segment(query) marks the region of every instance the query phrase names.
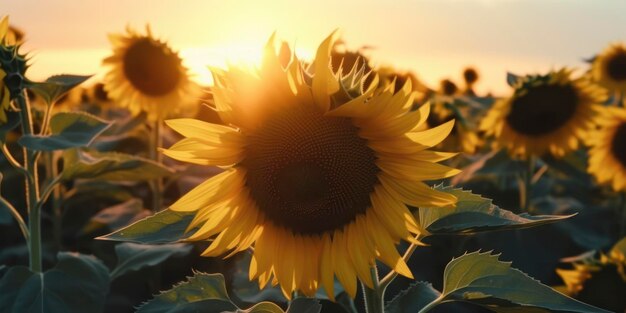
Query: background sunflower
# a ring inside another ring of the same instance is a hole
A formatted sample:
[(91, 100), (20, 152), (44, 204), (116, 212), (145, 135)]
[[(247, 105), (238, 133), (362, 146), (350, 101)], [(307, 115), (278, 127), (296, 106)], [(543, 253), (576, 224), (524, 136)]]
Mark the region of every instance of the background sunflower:
[(579, 146), (579, 142), (594, 125), (594, 117), (597, 105), (604, 101), (604, 94), (581, 78), (572, 79), (570, 70), (562, 69), (543, 75), (530, 75), (518, 78), (513, 86), (514, 90), (512, 96), (498, 101), (494, 105), (487, 113), (480, 126), (486, 135), (495, 137), (496, 147), (506, 147), (511, 155), (524, 157), (533, 156), (541, 156), (548, 152), (557, 157), (561, 157)]
[(146, 111), (149, 120), (156, 121), (172, 115), (178, 115), (193, 116), (197, 109), (198, 87), (189, 77), (186, 70), (176, 52), (171, 49), (166, 43), (154, 38), (149, 27), (146, 27), (146, 34), (141, 34), (130, 28), (126, 29), (126, 34), (110, 34), (109, 39), (113, 47), (113, 55), (104, 59), (103, 64), (110, 68), (104, 79), (105, 83), (104, 88), (110, 97), (119, 105), (127, 108), (135, 115)]
[(433, 190), (421, 181), (450, 177), (459, 171), (436, 163), (455, 155), (427, 150), (445, 138), (453, 127), (453, 121), (426, 131), (415, 130), (427, 119), (429, 106), (411, 112), (414, 96), (410, 80), (398, 91), (390, 83), (378, 89), (377, 77), (361, 95), (345, 103), (331, 105), (331, 96), (339, 90), (340, 76), (330, 68), (330, 54), (335, 35), (330, 35), (319, 47), (312, 67), (315, 73), (308, 85), (300, 62), (295, 58), (284, 68), (275, 50), (273, 38), (267, 43), (261, 68), (253, 73), (236, 68), (226, 71), (214, 70), (216, 84), (213, 90), (216, 107), (227, 127), (190, 119), (168, 120), (167, 124), (186, 138), (165, 150), (164, 154), (179, 160), (198, 164), (223, 166), (225, 171), (209, 179), (182, 197), (170, 207), (174, 211), (197, 212), (188, 229), (199, 228), (188, 240), (214, 240), (202, 255), (215, 256), (242, 251), (251, 246), (255, 248), (250, 267), (250, 279), (258, 279), (261, 289), (269, 282), (279, 284), (286, 298), (298, 290), (311, 297), (321, 285), (332, 299), (334, 295), (334, 276), (338, 279), (352, 298), (357, 292), (357, 279), (370, 288), (374, 285), (371, 269), (378, 259), (400, 274), (413, 277), (395, 246), (401, 239), (415, 243), (420, 229), (407, 206), (440, 206), (453, 204), (457, 199), (452, 195)]
[(623, 93), (626, 92), (626, 47), (622, 44), (616, 43), (608, 47), (601, 53), (595, 57), (592, 63), (591, 73), (594, 81), (611, 91)]
[(600, 184), (608, 184), (616, 191), (626, 191), (626, 109), (610, 107), (605, 107), (601, 109), (601, 114), (597, 119), (600, 127), (590, 135), (587, 141), (590, 146), (588, 170), (597, 180)]

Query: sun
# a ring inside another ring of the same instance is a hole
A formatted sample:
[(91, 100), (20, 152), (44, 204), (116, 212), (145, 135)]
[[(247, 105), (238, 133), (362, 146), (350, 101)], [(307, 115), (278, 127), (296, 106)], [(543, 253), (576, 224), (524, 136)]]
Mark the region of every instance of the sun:
[[(186, 67), (189, 68), (191, 79), (203, 86), (214, 86), (214, 81), (210, 68), (226, 68), (231, 66), (235, 66), (245, 68), (252, 70), (258, 68), (262, 65), (262, 53), (258, 48), (258, 44), (254, 43), (237, 43), (239, 44), (221, 45), (218, 47), (193, 47), (181, 49), (180, 55), (183, 60)], [(314, 57), (314, 52), (304, 47), (301, 48), (295, 47), (295, 53), (301, 60), (310, 60)]]

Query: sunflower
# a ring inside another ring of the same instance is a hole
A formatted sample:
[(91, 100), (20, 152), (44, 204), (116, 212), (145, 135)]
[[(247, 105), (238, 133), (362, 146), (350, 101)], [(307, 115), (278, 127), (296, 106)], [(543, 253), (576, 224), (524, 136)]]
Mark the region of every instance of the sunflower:
[(436, 163), (455, 154), (426, 150), (444, 139), (453, 127), (453, 120), (433, 130), (419, 131), (414, 130), (427, 119), (429, 107), (415, 111), (410, 110), (414, 95), (409, 81), (397, 92), (392, 84), (379, 89), (377, 79), (358, 96), (346, 102), (333, 103), (343, 78), (330, 67), (330, 53), (335, 37), (333, 33), (319, 46), (312, 68), (314, 74), (305, 73), (295, 56), (284, 68), (275, 50), (273, 35), (265, 48), (263, 62), (259, 69), (252, 72), (233, 67), (226, 71), (214, 69), (214, 104), (226, 126), (190, 119), (169, 120), (165, 123), (185, 137), (163, 153), (177, 160), (209, 166), (220, 166), (225, 170), (201, 184), (172, 204), (171, 210), (197, 213), (187, 230), (196, 229), (189, 240), (213, 240), (203, 256), (218, 256), (228, 252), (229, 256), (254, 246), (249, 275), (263, 288), (267, 283), (278, 284), (287, 298), (296, 290), (311, 297), (322, 286), (330, 297), (334, 295), (333, 283), (335, 276), (350, 295), (355, 296), (357, 279), (372, 288), (371, 268), (378, 259), (403, 276), (412, 277), (411, 272), (394, 246), (401, 240), (418, 243), (415, 236), (421, 231), (406, 205), (419, 206), (455, 204), (455, 196), (436, 191), (421, 181), (450, 177), (460, 171)]
[(594, 116), (598, 106), (604, 99), (604, 95), (602, 91), (594, 87), (581, 78), (575, 79), (570, 78), (572, 72), (566, 68), (543, 75), (520, 77), (514, 87), (514, 91), (511, 97), (497, 101), (480, 124), (480, 129), (485, 131), (486, 135), (495, 135), (497, 146), (508, 148), (510, 154), (514, 156), (527, 157), (531, 155), (540, 156), (546, 153), (550, 153), (557, 157), (562, 157), (569, 151), (576, 149), (580, 141), (594, 125)]
[(626, 191), (626, 109), (613, 107), (603, 107), (598, 119), (600, 127), (596, 130), (588, 137), (587, 142), (590, 146), (588, 171), (595, 176), (599, 183), (603, 183), (610, 184), (615, 191)]
[(195, 114), (197, 99), (197, 86), (189, 78), (187, 71), (178, 55), (165, 43), (154, 38), (148, 26), (146, 36), (127, 27), (127, 35), (113, 34), (108, 37), (113, 47), (113, 55), (104, 59), (103, 64), (111, 68), (105, 76), (105, 90), (114, 101), (121, 106), (127, 108), (135, 115), (143, 111), (147, 113), (149, 119), (154, 121), (171, 115), (184, 113), (189, 116)]
[(607, 48), (600, 54), (595, 57), (592, 63), (591, 73), (594, 81), (611, 91), (617, 91), (622, 93), (626, 92), (626, 47), (622, 44), (613, 44)]

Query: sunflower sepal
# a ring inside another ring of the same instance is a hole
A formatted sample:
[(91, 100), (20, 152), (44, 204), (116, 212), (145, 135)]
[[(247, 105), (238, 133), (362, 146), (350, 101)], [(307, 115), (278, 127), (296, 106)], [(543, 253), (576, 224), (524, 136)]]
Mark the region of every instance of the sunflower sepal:
[(62, 150), (79, 147), (85, 147), (90, 145), (96, 137), (106, 130), (112, 123), (90, 114), (83, 112), (61, 112), (52, 116), (50, 120), (50, 135), (24, 135), (17, 141), (20, 145), (31, 150), (40, 151), (47, 151)]
[(26, 81), (25, 87), (30, 89), (43, 99), (47, 105), (52, 105), (72, 89), (81, 84), (93, 76), (94, 75), (75, 75), (64, 74), (60, 75), (55, 75), (48, 78), (45, 81), (41, 82)]
[(209, 309), (216, 312), (235, 313), (239, 312), (256, 313), (299, 313), (304, 312), (319, 313), (321, 309), (321, 305), (318, 300), (309, 298), (296, 298), (291, 301), (287, 310), (283, 311), (279, 306), (271, 302), (261, 302), (254, 305), (247, 309), (240, 309), (230, 298), (226, 289), (225, 281), (222, 274), (209, 274), (196, 271), (192, 277), (188, 277), (187, 281), (180, 283), (172, 288), (157, 295), (151, 300), (147, 301), (138, 308), (137, 313), (146, 313), (161, 312), (165, 311), (173, 313), (178, 313)]
[(483, 197), (470, 191), (439, 184), (433, 188), (435, 190), (453, 195), (457, 198), (456, 206), (432, 207), (421, 207), (413, 212), (424, 236), (443, 234), (471, 234), (488, 231), (507, 230), (533, 227), (556, 222), (573, 217), (575, 215), (539, 215), (533, 216), (526, 213), (517, 214), (494, 205), (491, 199)]
[[(511, 262), (504, 262), (499, 260), (499, 254), (478, 251), (467, 253), (449, 262), (444, 270), (443, 287), (441, 293), (424, 283), (412, 285), (410, 288), (428, 291), (421, 301), (401, 301), (406, 299), (394, 299), (385, 312), (395, 313), (404, 312), (426, 312), (443, 303), (454, 302), (471, 303), (493, 311), (498, 311), (497, 308), (510, 309), (514, 307), (524, 310), (553, 310), (584, 313), (603, 313), (608, 311), (583, 303), (562, 294), (538, 281), (519, 270), (511, 267)], [(406, 296), (413, 293), (410, 289), (402, 294)], [(423, 301), (435, 298), (431, 302)]]
[(511, 87), (516, 87), (518, 84), (522, 79), (522, 77), (513, 73), (509, 72), (507, 72), (506, 80), (508, 85)]

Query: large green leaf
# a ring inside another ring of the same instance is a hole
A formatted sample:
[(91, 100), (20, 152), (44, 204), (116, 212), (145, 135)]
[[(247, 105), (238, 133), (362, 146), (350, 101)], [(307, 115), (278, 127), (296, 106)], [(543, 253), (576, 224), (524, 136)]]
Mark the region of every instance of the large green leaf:
[[(193, 277), (156, 296), (151, 300), (145, 303), (138, 309), (137, 313), (181, 313), (186, 312), (209, 313), (286, 313), (277, 305), (270, 302), (264, 302), (258, 303), (247, 309), (240, 309), (229, 299), (222, 274), (217, 274), (195, 273)], [(321, 307), (317, 300), (300, 298), (293, 300), (287, 313), (319, 313)]]
[(180, 283), (169, 290), (161, 293), (142, 305), (137, 311), (137, 313), (157, 313), (194, 312), (222, 312), (228, 310), (237, 310), (237, 308), (229, 299), (222, 274), (216, 274), (197, 273), (184, 282)]
[(546, 215), (532, 216), (525, 213), (517, 215), (509, 211), (500, 208), (492, 203), (491, 199), (484, 198), (480, 196), (464, 190), (450, 187), (436, 186), (435, 189), (455, 195), (458, 200), (456, 206), (426, 208), (419, 208), (417, 215), (420, 225), (431, 234), (468, 234), (483, 231), (524, 228), (531, 227), (554, 222), (569, 218), (574, 215), (560, 216)]
[[(482, 253), (473, 252), (452, 260), (446, 267), (444, 272), (443, 293), (432, 303), (436, 304), (448, 301), (461, 301), (474, 303), (497, 312), (539, 312), (543, 310), (553, 310), (584, 313), (599, 313), (607, 311), (591, 306), (566, 296), (556, 291), (510, 266), (510, 262), (503, 262), (498, 260), (498, 255), (494, 255), (489, 252)], [(431, 303), (430, 308), (435, 307)]]
[(34, 273), (24, 266), (13, 267), (6, 273), (0, 281), (0, 312), (7, 313), (38, 312), (43, 313), (78, 313), (101, 312), (109, 286), (109, 279), (108, 270), (103, 263), (94, 257), (73, 253), (60, 252), (58, 256), (58, 262), (55, 267), (43, 273)]
[(87, 76), (75, 75), (56, 75), (50, 77), (43, 82), (31, 82), (28, 87), (38, 95), (43, 98), (46, 103), (51, 104), (59, 99), (66, 93), (73, 88), (79, 85), (91, 77), (91, 75)]
[(103, 120), (98, 117), (82, 112), (60, 112), (51, 117), (50, 124), (51, 135), (26, 135), (21, 137), (17, 142), (21, 145), (32, 150), (49, 151), (88, 146), (93, 140), (96, 137), (110, 126), (110, 122)]
[(190, 213), (176, 212), (168, 209), (162, 211), (143, 219), (112, 233), (96, 238), (98, 239), (118, 241), (123, 241), (148, 244), (156, 244), (177, 242), (189, 236), (192, 232), (184, 233), (187, 227), (193, 218), (194, 214)]
[(183, 256), (187, 254), (191, 251), (192, 246), (187, 244), (180, 243), (156, 245), (146, 245), (133, 243), (127, 242), (129, 243), (122, 243), (115, 246), (115, 249), (118, 260), (117, 266), (115, 268), (110, 274), (112, 280), (131, 271), (136, 271), (144, 267), (156, 265), (171, 257), (178, 256)]
[(63, 155), (64, 163), (64, 169), (62, 173), (63, 179), (70, 180), (79, 178), (94, 179), (113, 181), (127, 181), (150, 180), (171, 175), (173, 171), (165, 166), (154, 161), (136, 156), (121, 153), (111, 152), (99, 152), (95, 150), (75, 149), (70, 149), (65, 151)]
[(415, 282), (407, 289), (402, 291), (389, 302), (385, 307), (385, 312), (390, 313), (405, 313), (418, 312), (427, 305), (437, 299), (441, 294), (440, 292), (433, 287), (430, 283), (424, 282)]

